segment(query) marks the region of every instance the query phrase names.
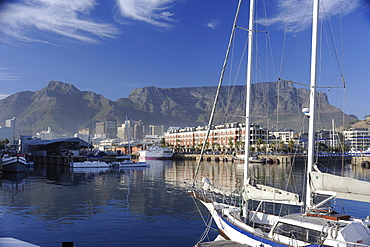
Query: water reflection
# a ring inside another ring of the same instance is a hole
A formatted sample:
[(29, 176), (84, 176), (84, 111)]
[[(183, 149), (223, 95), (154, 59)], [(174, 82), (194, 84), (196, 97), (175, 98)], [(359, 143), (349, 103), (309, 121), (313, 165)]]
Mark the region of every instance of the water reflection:
[[(16, 174), (5, 174), (0, 179), (1, 206), (0, 219), (7, 226), (0, 229), (0, 236), (11, 236), (30, 241), (43, 246), (59, 246), (62, 241), (72, 240), (79, 246), (118, 245), (122, 243), (139, 245), (162, 246), (192, 246), (205, 228), (192, 198), (186, 194), (184, 181), (192, 182), (196, 170), (197, 162), (193, 161), (148, 161), (150, 168), (133, 168), (78, 171), (62, 166), (44, 166), (36, 164), (33, 170), (26, 173)], [(250, 171), (254, 182), (278, 187), (284, 189), (288, 187), (300, 192), (303, 190), (304, 166), (278, 165), (261, 165), (257, 164), (251, 166)], [(217, 186), (234, 190), (239, 190), (243, 177), (244, 164), (227, 162), (202, 162), (198, 174), (197, 183), (204, 177), (208, 177)], [(336, 173), (343, 173), (348, 176), (366, 180), (370, 180), (370, 170), (348, 165), (342, 169), (340, 165), (329, 168)], [(367, 212), (367, 205), (358, 203), (356, 211)], [(206, 213), (205, 208), (200, 207), (201, 212)], [(34, 236), (38, 236), (38, 243), (34, 241)]]

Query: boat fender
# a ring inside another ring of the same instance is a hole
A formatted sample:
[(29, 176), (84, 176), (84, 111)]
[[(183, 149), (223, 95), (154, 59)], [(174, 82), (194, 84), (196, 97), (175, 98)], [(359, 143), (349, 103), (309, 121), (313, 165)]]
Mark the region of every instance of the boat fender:
[(363, 161), (361, 165), (361, 167), (368, 169), (370, 168), (370, 162), (368, 161)]
[(332, 239), (336, 239), (338, 235), (339, 225), (337, 222), (335, 225), (334, 223), (334, 225), (330, 227), (330, 236)]
[(327, 237), (331, 227), (331, 223), (330, 222), (326, 222), (325, 226), (324, 224), (320, 235), (320, 238), (321, 242), (325, 242), (324, 241)]

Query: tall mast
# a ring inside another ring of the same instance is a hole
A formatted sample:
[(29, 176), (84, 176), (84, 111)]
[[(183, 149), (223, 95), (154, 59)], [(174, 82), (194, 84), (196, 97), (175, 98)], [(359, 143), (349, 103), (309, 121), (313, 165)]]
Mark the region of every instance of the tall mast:
[(306, 198), (305, 202), (306, 212), (311, 208), (313, 204), (311, 196), (310, 179), (310, 173), (312, 169), (314, 162), (314, 144), (315, 130), (314, 126), (315, 120), (315, 95), (316, 89), (317, 67), (317, 51), (318, 31), (319, 9), (319, 0), (313, 0), (313, 9), (312, 32), (311, 69), (310, 80), (310, 99), (309, 116), (308, 149), (308, 155), (306, 187)]
[(129, 122), (127, 117), (126, 115), (125, 122), (126, 127), (125, 125), (125, 127), (127, 132), (128, 146), (128, 150), (130, 158), (130, 162), (132, 160), (131, 151), (130, 138), (131, 140), (130, 134), (130, 130), (128, 126), (129, 126)]
[(248, 42), (248, 57), (247, 61), (246, 80), (246, 109), (245, 132), (245, 147), (244, 170), (244, 184), (246, 184), (248, 179), (249, 158), (250, 154), (250, 123), (251, 101), (251, 92), (252, 70), (252, 54), (253, 42), (254, 30), (253, 32), (254, 26), (254, 0), (250, 0), (249, 19)]

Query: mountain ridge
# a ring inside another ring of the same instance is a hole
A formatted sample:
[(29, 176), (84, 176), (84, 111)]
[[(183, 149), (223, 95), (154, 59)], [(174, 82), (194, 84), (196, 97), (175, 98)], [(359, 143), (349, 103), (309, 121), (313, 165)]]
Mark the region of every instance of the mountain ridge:
[[(23, 130), (31, 129), (36, 133), (50, 126), (54, 133), (74, 133), (83, 128), (94, 128), (97, 121), (105, 121), (109, 119), (116, 119), (119, 127), (126, 117), (137, 120), (141, 119), (145, 124), (172, 126), (184, 127), (189, 126), (202, 126), (207, 125), (217, 88), (213, 87), (191, 87), (169, 88), (145, 87), (132, 90), (127, 98), (121, 98), (113, 101), (91, 91), (81, 91), (73, 85), (58, 81), (50, 81), (46, 87), (34, 92), (28, 91), (19, 92), (0, 100), (0, 124), (13, 117), (17, 119), (18, 129)], [(279, 88), (277, 82), (265, 82), (252, 85), (252, 110), (253, 122), (274, 128), (281, 128), (281, 126), (298, 131), (302, 124), (302, 116), (301, 109), (308, 106), (308, 100), (309, 90), (300, 88), (295, 88), (293, 84), (288, 82), (280, 82)], [(244, 109), (244, 86), (222, 86), (220, 93), (214, 123), (219, 124), (227, 122), (243, 121)], [(345, 124), (357, 118), (345, 114), (338, 108), (329, 104), (326, 93), (318, 92), (316, 96), (320, 105), (320, 117), (318, 121), (322, 121), (322, 128), (330, 128), (332, 118), (338, 123), (345, 118)], [(278, 122), (271, 125), (272, 119), (280, 119), (281, 123), (280, 127)], [(269, 116), (269, 118), (260, 118), (256, 116)], [(281, 92), (279, 99), (277, 91)]]

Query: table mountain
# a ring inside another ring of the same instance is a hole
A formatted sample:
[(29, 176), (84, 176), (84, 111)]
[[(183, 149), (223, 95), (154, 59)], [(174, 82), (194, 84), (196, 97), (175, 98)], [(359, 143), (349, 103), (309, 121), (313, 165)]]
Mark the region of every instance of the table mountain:
[[(55, 133), (74, 133), (83, 128), (94, 128), (97, 121), (104, 121), (108, 119), (116, 119), (119, 125), (124, 122), (126, 115), (130, 119), (143, 120), (145, 124), (172, 126), (202, 126), (207, 124), (212, 107), (217, 87), (195, 87), (169, 88), (145, 87), (132, 90), (128, 98), (123, 98), (113, 101), (91, 91), (81, 91), (72, 85), (57, 81), (50, 81), (47, 87), (35, 92), (28, 91), (16, 93), (0, 101), (0, 123), (4, 123), (6, 119), (17, 117), (18, 130), (26, 130), (30, 129), (34, 132), (38, 132), (50, 126)], [(280, 129), (292, 129), (299, 131), (303, 118), (301, 109), (308, 106), (308, 99), (309, 91), (305, 89), (298, 89), (288, 82), (267, 82), (252, 85), (252, 108), (253, 122)], [(226, 86), (221, 88), (221, 92), (216, 111), (215, 124), (228, 122), (243, 121), (244, 109), (244, 86)], [(326, 93), (317, 93), (320, 114), (319, 120), (322, 124), (322, 128), (331, 128), (331, 118), (338, 124), (342, 125), (343, 111), (329, 104)], [(346, 123), (354, 119), (353, 116), (344, 115)]]

